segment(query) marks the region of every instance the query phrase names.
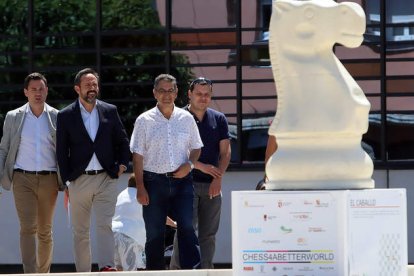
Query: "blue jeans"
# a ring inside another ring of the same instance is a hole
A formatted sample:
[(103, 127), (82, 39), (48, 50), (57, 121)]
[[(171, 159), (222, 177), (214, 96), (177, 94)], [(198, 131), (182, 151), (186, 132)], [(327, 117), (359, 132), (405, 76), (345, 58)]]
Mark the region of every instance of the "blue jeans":
[(164, 241), (165, 237), (166, 219), (167, 215), (171, 215), (177, 222), (177, 235), (180, 254), (180, 264), (182, 269), (190, 269), (199, 268), (200, 264), (200, 255), (198, 247), (198, 240), (194, 230), (192, 222), (193, 214), (193, 201), (194, 193), (191, 173), (182, 179), (168, 177), (160, 174), (144, 171), (144, 184), (149, 196), (149, 205), (143, 207), (143, 216), (145, 223), (147, 241), (145, 247), (147, 270), (161, 270), (165, 269), (164, 251), (165, 246)]
[[(211, 199), (209, 195), (209, 188), (211, 183), (197, 182), (193, 180), (193, 184), (195, 192), (193, 208), (194, 211), (193, 216), (193, 225), (196, 231), (198, 231), (198, 235), (201, 257), (201, 269), (214, 269), (213, 260), (215, 249), (215, 244), (216, 240), (215, 237), (219, 227), (222, 200), (222, 196), (219, 195)], [(173, 270), (180, 269), (179, 260), (179, 252), (176, 236), (174, 238), (174, 248), (170, 264), (170, 269)]]

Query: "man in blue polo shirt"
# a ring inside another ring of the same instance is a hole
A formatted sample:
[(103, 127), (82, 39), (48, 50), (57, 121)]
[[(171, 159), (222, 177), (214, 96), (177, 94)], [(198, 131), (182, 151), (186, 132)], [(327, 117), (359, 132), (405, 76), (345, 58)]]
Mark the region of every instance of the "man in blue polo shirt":
[[(193, 223), (196, 230), (197, 228), (201, 254), (201, 269), (213, 269), (213, 259), (215, 251), (215, 236), (218, 230), (220, 218), (222, 197), (221, 192), (222, 178), (229, 164), (231, 155), (228, 125), (225, 115), (208, 107), (212, 96), (212, 83), (209, 79), (203, 78), (198, 78), (191, 83), (188, 93), (189, 103), (185, 108), (193, 115), (198, 127), (200, 135), (204, 145), (201, 151), (200, 158), (194, 163), (193, 178), (194, 192), (195, 190), (193, 209)], [(173, 254), (170, 265), (170, 269), (179, 269), (178, 254), (178, 247), (175, 241)]]

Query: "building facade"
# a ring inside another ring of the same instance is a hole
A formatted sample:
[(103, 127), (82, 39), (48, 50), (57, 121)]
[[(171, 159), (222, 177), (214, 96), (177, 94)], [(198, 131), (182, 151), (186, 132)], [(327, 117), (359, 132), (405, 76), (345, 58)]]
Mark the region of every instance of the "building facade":
[[(152, 82), (156, 75), (166, 72), (177, 76), (180, 95), (176, 105), (182, 106), (187, 102), (186, 93), (190, 80), (195, 77), (203, 76), (214, 81), (213, 108), (224, 112), (229, 120), (232, 139), (232, 159), (230, 167), (232, 178), (227, 178), (227, 182), (240, 181), (239, 175), (250, 172), (256, 176), (262, 174), (264, 167), (263, 161), (268, 128), (276, 111), (277, 103), (277, 89), (272, 76), (268, 51), (268, 32), (272, 0), (94, 0), (90, 1), (66, 0), (29, 0), (23, 1), (5, 0), (0, 3), (1, 16), (0, 24), (0, 123), (7, 111), (25, 103), (22, 84), (24, 78), (29, 72), (38, 71), (44, 73), (49, 80), (49, 104), (61, 109), (77, 97), (73, 89), (73, 80), (75, 72), (84, 67), (93, 67), (100, 73), (103, 99), (116, 105), (129, 134), (131, 134), (135, 117), (155, 104), (152, 92)], [(366, 12), (367, 28), (363, 45), (355, 49), (349, 49), (337, 44), (333, 50), (364, 91), (371, 104), (369, 131), (363, 136), (363, 147), (374, 160), (377, 188), (406, 187), (409, 198), (414, 191), (411, 183), (414, 169), (414, 2), (409, 0), (360, 0), (355, 2), (361, 5)], [(414, 254), (410, 246), (414, 240), (409, 237), (409, 260), (414, 263)], [(256, 183), (242, 183), (239, 187), (254, 188)], [(409, 225), (414, 222), (413, 214), (409, 211)], [(409, 202), (409, 210), (414, 210)]]

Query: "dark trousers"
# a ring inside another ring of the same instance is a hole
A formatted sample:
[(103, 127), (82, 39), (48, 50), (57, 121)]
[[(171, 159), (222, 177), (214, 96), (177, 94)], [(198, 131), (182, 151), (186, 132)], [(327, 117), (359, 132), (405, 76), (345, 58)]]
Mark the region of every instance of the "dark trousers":
[(169, 177), (159, 174), (144, 171), (144, 184), (149, 196), (149, 205), (143, 207), (143, 216), (145, 223), (147, 241), (145, 247), (147, 269), (152, 270), (161, 270), (165, 269), (164, 250), (165, 246), (164, 242), (166, 225), (166, 218), (170, 213), (177, 222), (177, 235), (180, 254), (180, 264), (182, 269), (192, 269), (199, 268), (200, 264), (200, 256), (197, 235), (196, 237), (192, 222), (193, 214), (193, 201), (194, 193), (191, 174), (181, 179)]
[[(209, 188), (211, 183), (206, 183), (193, 181), (193, 184), (195, 192), (193, 207), (193, 225), (198, 235), (201, 257), (201, 269), (214, 269), (213, 260), (215, 249), (215, 237), (219, 227), (222, 198), (221, 194), (213, 198), (210, 198), (209, 193)], [(179, 252), (176, 234), (174, 240), (174, 249), (171, 257), (170, 268), (172, 270), (181, 269), (179, 262)]]

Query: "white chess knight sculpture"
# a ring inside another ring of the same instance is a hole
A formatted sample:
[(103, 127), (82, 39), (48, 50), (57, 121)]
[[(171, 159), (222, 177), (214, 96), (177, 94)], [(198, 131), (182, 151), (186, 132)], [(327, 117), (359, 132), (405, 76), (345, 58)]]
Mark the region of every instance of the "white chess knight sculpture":
[(266, 174), (269, 180), (266, 184), (266, 189), (351, 189), (374, 188), (374, 182), (371, 178), (373, 171), (373, 162), (361, 147), (361, 138), (368, 128), (368, 118), (370, 105), (362, 90), (333, 53), (333, 47), (336, 42), (352, 49), (361, 45), (365, 28), (365, 15), (363, 10), (358, 4), (349, 2), (337, 3), (331, 0), (278, 0), (273, 2), (273, 11), (270, 24), (270, 34), (269, 49), (273, 73), (278, 93), (277, 113), (268, 133), (277, 137), (278, 148), (266, 165)]

